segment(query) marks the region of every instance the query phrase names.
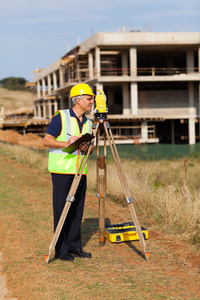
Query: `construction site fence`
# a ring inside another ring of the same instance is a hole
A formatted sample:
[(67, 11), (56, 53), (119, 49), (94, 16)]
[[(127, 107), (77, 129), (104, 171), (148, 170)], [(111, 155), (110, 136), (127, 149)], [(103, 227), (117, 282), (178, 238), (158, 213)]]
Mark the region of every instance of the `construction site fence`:
[[(174, 75), (192, 73), (198, 73), (200, 69), (196, 68), (175, 68), (157, 67), (145, 68), (147, 67), (142, 67), (137, 69), (135, 76), (161, 76)], [(129, 68), (100, 68), (99, 75), (96, 68), (94, 68), (93, 72), (96, 76), (100, 75), (101, 76), (131, 76), (131, 69)], [(85, 69), (83, 70), (79, 69), (72, 72), (68, 72), (64, 77), (64, 81), (68, 83), (76, 81), (78, 82), (83, 81), (85, 81), (89, 79), (89, 69)]]
[[(197, 73), (199, 72), (198, 68), (168, 68), (162, 67), (164, 68), (157, 68), (153, 67), (151, 68), (137, 68), (137, 73), (134, 75), (141, 76), (161, 76), (174, 75), (192, 73)], [(129, 76), (131, 75), (131, 71), (130, 68), (101, 68), (101, 76)]]

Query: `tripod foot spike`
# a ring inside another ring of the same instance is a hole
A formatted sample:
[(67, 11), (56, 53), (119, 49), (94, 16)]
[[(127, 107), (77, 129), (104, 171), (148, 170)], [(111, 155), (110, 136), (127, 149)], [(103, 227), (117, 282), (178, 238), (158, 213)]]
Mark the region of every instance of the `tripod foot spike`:
[(44, 255), (45, 262), (48, 263), (50, 259), (50, 255), (48, 254), (49, 255)]
[(146, 261), (147, 260), (149, 260), (151, 255), (151, 252), (150, 251), (146, 251), (145, 254)]
[(104, 246), (105, 242), (105, 238), (104, 237), (100, 237), (99, 240), (99, 246)]

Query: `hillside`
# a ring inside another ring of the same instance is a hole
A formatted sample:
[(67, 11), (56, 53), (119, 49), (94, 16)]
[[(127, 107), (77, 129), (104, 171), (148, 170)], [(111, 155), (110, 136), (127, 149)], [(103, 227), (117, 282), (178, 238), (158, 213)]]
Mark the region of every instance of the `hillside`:
[(14, 109), (23, 107), (28, 106), (33, 106), (33, 93), (28, 91), (14, 91), (6, 89), (7, 88), (0, 87), (0, 107), (4, 106), (5, 110), (12, 109)]

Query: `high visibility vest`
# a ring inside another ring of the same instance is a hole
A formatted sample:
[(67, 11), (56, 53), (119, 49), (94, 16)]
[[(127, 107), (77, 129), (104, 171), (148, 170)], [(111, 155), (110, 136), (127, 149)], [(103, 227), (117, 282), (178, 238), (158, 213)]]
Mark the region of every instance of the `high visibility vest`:
[[(79, 164), (82, 153), (79, 149), (75, 151), (71, 154), (69, 154), (59, 149), (50, 148), (49, 151), (48, 169), (50, 173), (69, 174), (76, 174), (77, 169)], [(62, 141), (68, 141), (70, 137), (68, 134), (72, 136), (80, 136), (86, 133), (90, 132), (92, 124), (91, 120), (86, 117), (87, 121), (83, 124), (81, 133), (80, 131), (77, 119), (75, 117), (71, 117), (69, 110), (59, 110), (56, 114), (60, 113), (61, 117), (61, 131), (60, 135), (55, 140)], [(87, 173), (87, 164), (84, 169), (83, 174), (86, 175)]]

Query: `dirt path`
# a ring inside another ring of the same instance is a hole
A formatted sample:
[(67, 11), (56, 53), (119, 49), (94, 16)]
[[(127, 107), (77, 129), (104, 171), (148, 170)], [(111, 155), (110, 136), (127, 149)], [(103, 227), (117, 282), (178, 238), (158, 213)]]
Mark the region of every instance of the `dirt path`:
[[(49, 299), (55, 300), (74, 299), (185, 299), (195, 300), (200, 299), (200, 255), (195, 246), (158, 231), (149, 225), (149, 238), (147, 242), (148, 249), (152, 251), (150, 262), (146, 262), (140, 251), (140, 242), (133, 242), (116, 244), (107, 242), (104, 247), (98, 247), (98, 200), (91, 194), (87, 194), (82, 230), (83, 243), (84, 249), (92, 252), (93, 256), (91, 260), (76, 259), (72, 264), (52, 259), (49, 264), (45, 264), (43, 255), (48, 249), (52, 236), (51, 177), (40, 174), (38, 170), (30, 169), (4, 156), (0, 156), (1, 172), (0, 182), (1, 186), (0, 191), (0, 231), (1, 243), (0, 250), (2, 254), (3, 276), (6, 276), (8, 288), (18, 300), (23, 299)], [(128, 209), (106, 199), (106, 221), (113, 223), (131, 221)], [(138, 216), (143, 224), (142, 216)]]
[(5, 299), (10, 300), (17, 300), (17, 298), (9, 298), (9, 291), (7, 287), (7, 284), (6, 275), (2, 275), (2, 254), (0, 251), (0, 298), (1, 300)]

